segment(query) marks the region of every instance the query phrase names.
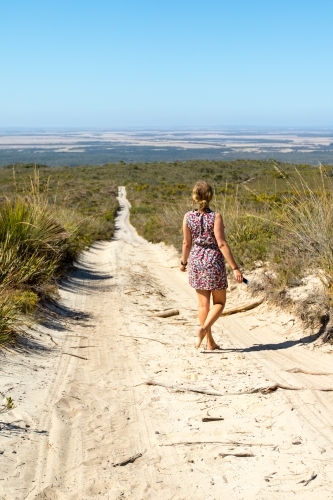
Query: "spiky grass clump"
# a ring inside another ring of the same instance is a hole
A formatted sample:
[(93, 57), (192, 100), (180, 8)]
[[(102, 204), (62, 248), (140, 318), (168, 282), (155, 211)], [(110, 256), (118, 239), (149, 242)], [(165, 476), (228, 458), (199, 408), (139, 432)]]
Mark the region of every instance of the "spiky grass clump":
[(329, 176), (327, 176), (325, 171), (320, 165), (319, 169), (320, 177), (320, 181), (314, 189), (309, 187), (299, 172), (299, 183), (289, 183), (291, 190), (291, 196), (287, 197), (283, 196), (283, 204), (279, 209), (277, 217), (277, 222), (283, 230), (285, 240), (292, 240), (294, 247), (302, 254), (306, 253), (314, 267), (324, 270), (327, 279), (333, 284), (333, 186)]
[(33, 313), (38, 301), (38, 294), (42, 293), (43, 286), (60, 274), (65, 263), (73, 260), (86, 244), (81, 234), (82, 219), (73, 211), (51, 204), (48, 199), (47, 192), (40, 190), (38, 174), (35, 172), (29, 191), (24, 195), (17, 195), (9, 199), (5, 199), (0, 206), (0, 344), (7, 342), (11, 339), (20, 313)]
[(1, 301), (0, 304), (0, 344), (5, 344), (11, 341), (13, 337), (13, 335), (17, 320), (18, 312), (17, 308), (13, 300), (4, 293), (3, 290), (0, 290)]
[(0, 206), (0, 283), (7, 287), (16, 287), (23, 284), (33, 285), (49, 278), (55, 274), (63, 253), (63, 242), (68, 237), (64, 227), (60, 225), (54, 214), (44, 205), (40, 205), (34, 201), (18, 198), (13, 201), (8, 200)]
[(298, 178), (296, 183), (286, 179), (291, 195), (282, 197), (282, 205), (275, 209), (276, 224), (279, 228), (281, 244), (280, 251), (284, 250), (283, 260), (279, 263), (280, 274), (290, 275), (290, 270), (294, 270), (294, 275), (301, 275), (310, 271), (321, 278), (326, 295), (322, 300), (322, 310), (320, 316), (325, 319), (323, 340), (333, 342), (333, 187), (332, 182), (324, 168), (319, 165), (317, 182), (311, 188), (297, 169)]

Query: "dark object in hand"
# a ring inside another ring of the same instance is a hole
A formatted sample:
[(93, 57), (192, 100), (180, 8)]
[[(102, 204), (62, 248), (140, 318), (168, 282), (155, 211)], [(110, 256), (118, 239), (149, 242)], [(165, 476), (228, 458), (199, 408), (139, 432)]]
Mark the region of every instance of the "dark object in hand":
[(249, 283), (248, 279), (247, 279), (243, 277), (243, 284), (244, 282), (247, 286)]

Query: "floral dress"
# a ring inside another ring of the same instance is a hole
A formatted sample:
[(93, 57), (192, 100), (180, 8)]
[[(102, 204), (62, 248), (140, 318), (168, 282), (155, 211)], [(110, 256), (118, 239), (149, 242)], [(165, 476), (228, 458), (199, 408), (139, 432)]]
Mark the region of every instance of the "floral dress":
[(196, 210), (186, 213), (186, 223), (191, 232), (192, 238), (192, 246), (189, 258), (189, 282), (192, 287), (199, 290), (217, 290), (229, 288), (228, 287), (224, 258), (218, 246), (214, 233), (214, 224), (216, 213), (209, 209), (205, 212), (200, 212)]

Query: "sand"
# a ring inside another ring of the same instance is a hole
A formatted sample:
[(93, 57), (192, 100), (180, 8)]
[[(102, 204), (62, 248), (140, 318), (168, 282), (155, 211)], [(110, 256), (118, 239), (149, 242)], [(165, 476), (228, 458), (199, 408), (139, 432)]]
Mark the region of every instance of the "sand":
[[(211, 352), (193, 347), (197, 322), (195, 293), (187, 284), (187, 275), (178, 270), (178, 258), (174, 249), (161, 244), (153, 245), (139, 237), (129, 222), (125, 188), (120, 189), (120, 199), (123, 209), (117, 222), (118, 229), (115, 241), (97, 243), (81, 257), (72, 276), (61, 284), (58, 314), (49, 316), (48, 323), (30, 330), (30, 337), (14, 351), (3, 350), (1, 354), (1, 393), (13, 398), (17, 408), (0, 415), (0, 498), (5, 500), (62, 499), (249, 499), (332, 498), (333, 456), (333, 432), (332, 427), (333, 393), (321, 389), (333, 389), (332, 348), (322, 345), (292, 316), (264, 304), (249, 311), (220, 318), (212, 330), (222, 350)], [(253, 301), (246, 287), (230, 281), (227, 310)], [(281, 389), (267, 393), (249, 391), (269, 387), (275, 384), (298, 390)], [(157, 312), (176, 308), (180, 314), (167, 318), (156, 317)]]

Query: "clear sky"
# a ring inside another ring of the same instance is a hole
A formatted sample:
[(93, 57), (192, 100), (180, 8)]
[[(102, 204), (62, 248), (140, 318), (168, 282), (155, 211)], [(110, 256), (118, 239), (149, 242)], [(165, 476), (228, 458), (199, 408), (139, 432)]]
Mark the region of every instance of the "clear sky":
[(333, 0), (9, 0), (0, 3), (0, 127), (92, 127), (171, 126), (333, 126)]

